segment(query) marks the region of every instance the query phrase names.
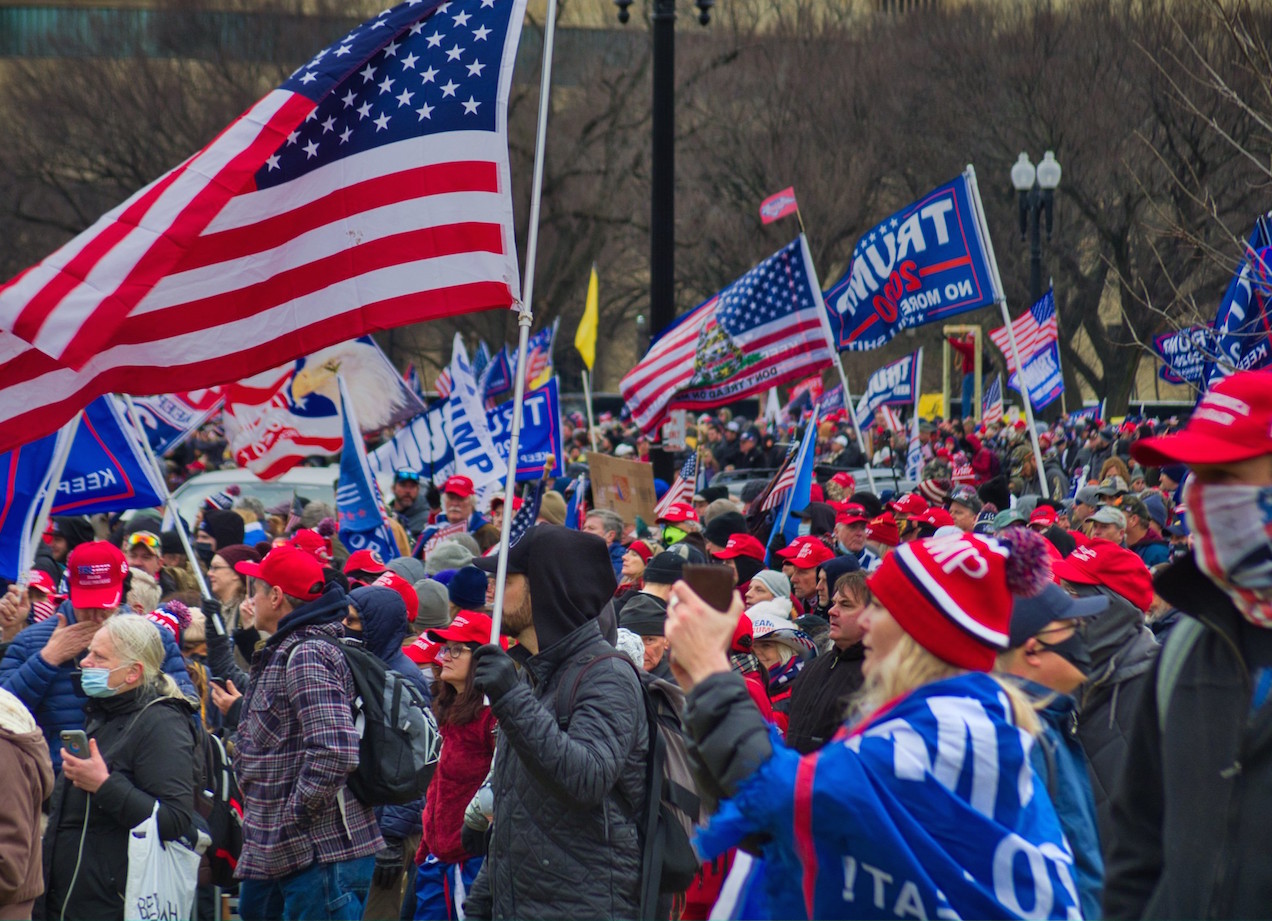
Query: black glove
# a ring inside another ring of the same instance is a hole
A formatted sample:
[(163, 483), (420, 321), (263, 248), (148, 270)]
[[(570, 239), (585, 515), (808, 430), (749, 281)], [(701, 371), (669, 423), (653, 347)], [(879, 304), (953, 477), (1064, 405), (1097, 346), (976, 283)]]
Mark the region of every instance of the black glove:
[(381, 889), (392, 889), (396, 887), (403, 873), (403, 842), (399, 839), (385, 839), (387, 845), (376, 853), (372, 881), (374, 886)]
[(513, 661), (497, 644), (486, 644), (475, 650), (472, 657), (473, 679), (474, 685), (488, 697), (493, 704), (518, 684), (518, 677), (516, 667)]
[(226, 633), (221, 614), (222, 609), (219, 600), (209, 597), (202, 597), (200, 604), (200, 608), (204, 614), (206, 621), (218, 635), (224, 636)]

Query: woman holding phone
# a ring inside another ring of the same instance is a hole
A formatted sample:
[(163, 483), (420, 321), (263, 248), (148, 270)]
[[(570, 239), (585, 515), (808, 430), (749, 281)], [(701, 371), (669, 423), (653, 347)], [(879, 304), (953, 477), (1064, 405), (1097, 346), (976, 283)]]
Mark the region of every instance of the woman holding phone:
[(786, 747), (755, 711), (742, 680), (730, 671), (725, 652), (742, 601), (725, 614), (708, 606), (682, 582), (673, 587), (667, 627), (674, 670), (689, 693), (684, 723), (703, 769), (702, 788), (722, 801), (698, 845), (707, 859), (753, 835), (771, 836), (750, 889), (770, 917), (938, 916), (1064, 918), (1078, 915), (1073, 858), (1045, 789), (1034, 784), (1028, 756), (1039, 720), (1022, 695), (990, 676), (997, 652), (1006, 647), (1013, 595), (1033, 595), (1050, 577), (1042, 539), (1022, 528), (998, 540), (968, 534), (917, 541), (898, 547), (868, 580), (873, 599), (862, 614), (865, 686), (857, 720), (846, 724), (827, 747), (803, 757)]
[(44, 918), (123, 919), (128, 866), (128, 838), (130, 830), (151, 815), (157, 801), (160, 840), (173, 840), (192, 831), (194, 812), (194, 762), (193, 707), (162, 668), (165, 648), (157, 626), (144, 617), (118, 614), (106, 620), (93, 639), (81, 664), (81, 686), (90, 699), (85, 708), (87, 751), (79, 758), (64, 747), (62, 773), (53, 792), (44, 849), (48, 878)]

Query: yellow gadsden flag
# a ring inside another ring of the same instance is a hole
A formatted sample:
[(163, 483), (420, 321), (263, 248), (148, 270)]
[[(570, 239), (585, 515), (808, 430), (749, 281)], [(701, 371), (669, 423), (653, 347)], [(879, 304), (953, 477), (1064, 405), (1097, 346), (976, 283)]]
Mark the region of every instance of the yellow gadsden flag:
[(594, 365), (598, 323), (598, 275), (594, 264), (591, 271), (584, 313), (581, 318), (576, 333), (574, 343), (590, 373)]

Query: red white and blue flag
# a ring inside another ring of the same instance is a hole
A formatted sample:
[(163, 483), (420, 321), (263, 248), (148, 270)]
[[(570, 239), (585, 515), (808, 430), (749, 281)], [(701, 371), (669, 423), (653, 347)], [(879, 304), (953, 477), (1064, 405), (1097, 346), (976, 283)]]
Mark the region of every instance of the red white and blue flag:
[(768, 224), (798, 211), (798, 205), (793, 187), (789, 187), (766, 198), (761, 204), (759, 211), (763, 225)]
[(810, 375), (830, 365), (835, 358), (827, 343), (823, 318), (824, 308), (803, 234), (669, 327), (620, 383), (620, 391), (635, 421), (646, 434), (655, 430), (669, 408), (713, 408)]
[(365, 332), (517, 303), (519, 292), (506, 131), (507, 99), (526, 0), (407, 0), (359, 26), (311, 59), (196, 154), (133, 196), (53, 254), (0, 290), (0, 450), (53, 431), (99, 393), (191, 390), (237, 380)]
[[(1040, 300), (1011, 324), (1022, 363), (1027, 365), (1034, 355), (1058, 341), (1058, 333), (1053, 292), (1049, 290)], [(989, 331), (989, 336), (1005, 357), (1009, 373), (1015, 373), (1016, 366), (1006, 326)]]
[(1003, 396), (1000, 377), (995, 375), (985, 389), (982, 398), (982, 422), (986, 424), (1002, 421), (1004, 415)]
[(696, 490), (697, 464), (697, 455), (695, 450), (687, 459), (671, 485), (656, 505), (654, 511), (655, 519), (661, 518), (673, 504), (690, 502)]

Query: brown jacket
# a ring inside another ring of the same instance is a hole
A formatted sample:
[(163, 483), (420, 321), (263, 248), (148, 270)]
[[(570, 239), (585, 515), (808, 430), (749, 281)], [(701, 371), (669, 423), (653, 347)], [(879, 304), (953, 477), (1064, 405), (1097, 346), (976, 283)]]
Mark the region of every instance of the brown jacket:
[(0, 691), (0, 778), (4, 779), (0, 786), (0, 918), (7, 917), (4, 906), (16, 906), (29, 903), (42, 893), (44, 887), (41, 854), (41, 804), (52, 793), (54, 778), (47, 742), (30, 714), (17, 698), (8, 692)]

